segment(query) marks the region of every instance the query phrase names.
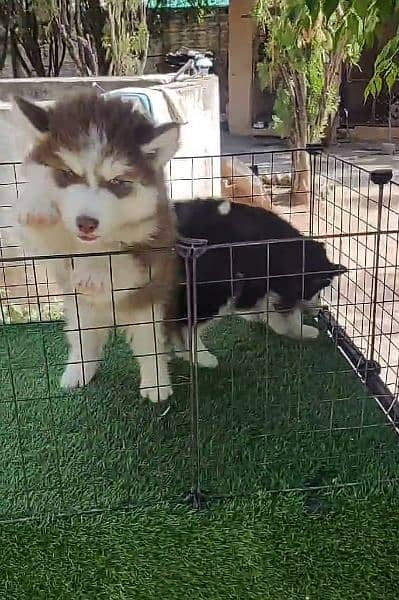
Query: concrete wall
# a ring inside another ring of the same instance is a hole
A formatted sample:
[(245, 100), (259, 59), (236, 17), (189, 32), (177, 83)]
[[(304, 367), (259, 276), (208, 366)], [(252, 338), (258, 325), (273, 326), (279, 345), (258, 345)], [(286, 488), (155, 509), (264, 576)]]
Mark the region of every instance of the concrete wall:
[(14, 95), (22, 95), (37, 100), (55, 100), (69, 93), (81, 92), (91, 88), (95, 82), (107, 91), (124, 87), (149, 87), (162, 84), (171, 79), (166, 76), (157, 74), (128, 77), (81, 77), (77, 76), (69, 77), (47, 78), (23, 78), (19, 79), (7, 78), (0, 78), (0, 101), (7, 102)]
[[(191, 10), (169, 11), (162, 11), (161, 34), (153, 33), (151, 38), (149, 55), (164, 55), (169, 51), (185, 47), (206, 50), (211, 50), (215, 55), (215, 72), (219, 78), (220, 100), (220, 112), (225, 112), (228, 99), (228, 58), (229, 22), (228, 9), (217, 9), (200, 21)], [(148, 72), (158, 69), (163, 73), (163, 63), (161, 58), (149, 59)], [(233, 0), (230, 7), (237, 1)]]

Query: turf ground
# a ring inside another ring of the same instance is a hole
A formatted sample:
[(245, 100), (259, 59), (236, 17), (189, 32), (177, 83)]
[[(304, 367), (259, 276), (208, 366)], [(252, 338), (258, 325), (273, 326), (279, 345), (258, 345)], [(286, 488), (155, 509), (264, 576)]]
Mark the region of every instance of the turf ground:
[[(200, 371), (199, 388), (200, 480), (210, 504), (202, 514), (190, 513), (181, 503), (192, 482), (191, 415), (188, 399), (188, 366), (178, 360), (172, 364), (176, 390), (169, 412), (162, 418), (156, 409), (139, 402), (136, 365), (122, 339), (110, 345), (102, 370), (87, 390), (74, 394), (61, 393), (57, 384), (66, 352), (60, 324), (3, 326), (0, 331), (0, 514), (3, 519), (37, 515), (41, 521), (1, 526), (5, 576), (0, 583), (0, 598), (77, 598), (117, 600), (128, 598), (185, 598), (194, 591), (197, 598), (288, 598), (397, 598), (392, 580), (398, 571), (396, 534), (398, 517), (395, 483), (399, 472), (397, 440), (380, 412), (326, 336), (313, 344), (302, 345), (267, 334), (262, 327), (237, 321), (221, 322), (209, 336), (209, 345), (222, 364), (214, 371)], [(106, 508), (106, 514), (42, 524), (53, 513), (77, 513), (94, 508)], [(268, 495), (270, 489), (298, 491)], [(131, 504), (135, 509), (124, 515), (120, 509)]]

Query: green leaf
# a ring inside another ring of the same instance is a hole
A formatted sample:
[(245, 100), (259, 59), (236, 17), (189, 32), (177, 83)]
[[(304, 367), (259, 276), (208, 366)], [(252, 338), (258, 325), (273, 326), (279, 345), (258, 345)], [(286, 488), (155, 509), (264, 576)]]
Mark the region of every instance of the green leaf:
[(397, 80), (399, 72), (397, 65), (392, 64), (390, 71), (386, 74), (385, 81), (388, 88), (391, 91), (395, 84)]
[(318, 15), (320, 11), (320, 0), (305, 0), (305, 3), (309, 11), (312, 20), (315, 20)]
[(282, 47), (290, 50), (294, 50), (295, 44), (296, 39), (294, 33), (291, 29), (287, 28), (284, 32), (281, 32), (279, 40)]
[(337, 8), (339, 4), (340, 0), (324, 0), (323, 10), (326, 20), (328, 21)]
[(298, 5), (295, 5), (290, 8), (287, 13), (287, 18), (292, 24), (296, 24), (298, 21), (300, 17), (301, 9)]
[(353, 10), (362, 18), (364, 18), (373, 11), (375, 10), (375, 6), (376, 2), (374, 1), (370, 2), (370, 0), (354, 0), (353, 5)]
[(382, 22), (388, 22), (393, 20), (396, 11), (397, 12), (399, 7), (399, 3), (395, 0), (376, 0), (376, 9)]
[(374, 99), (375, 97), (375, 88), (373, 80), (370, 80), (366, 87), (364, 94), (364, 100), (366, 103), (369, 98), (371, 95)]
[(380, 95), (382, 88), (382, 79), (379, 75), (375, 75), (374, 78), (374, 82), (376, 94), (376, 96)]

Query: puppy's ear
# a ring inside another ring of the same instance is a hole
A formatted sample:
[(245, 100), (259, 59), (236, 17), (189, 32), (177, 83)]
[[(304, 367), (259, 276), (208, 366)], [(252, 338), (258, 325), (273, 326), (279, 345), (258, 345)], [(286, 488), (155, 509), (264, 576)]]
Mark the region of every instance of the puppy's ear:
[(327, 287), (331, 284), (332, 280), (332, 277), (324, 276), (324, 278), (321, 274), (320, 276), (313, 279), (314, 289), (315, 293), (320, 292), (323, 288)]
[(317, 250), (315, 249), (322, 250), (325, 254), (326, 249), (325, 247), (325, 243), (321, 241), (315, 240), (311, 238), (308, 238), (308, 245), (311, 250)]
[(8, 121), (7, 125), (12, 128), (13, 134), (10, 138), (9, 143), (18, 158), (26, 158), (34, 145), (46, 136), (49, 129), (49, 115), (48, 111), (34, 103), (19, 97), (14, 97), (9, 99), (11, 100), (11, 110), (7, 117)]
[(21, 115), (39, 135), (49, 132), (49, 115), (48, 111), (34, 103), (31, 102), (21, 97), (15, 97), (15, 104)]
[(155, 167), (159, 168), (164, 166), (174, 156), (178, 149), (180, 136), (180, 126), (176, 123), (170, 123), (155, 127), (154, 136), (152, 140), (141, 147), (144, 154), (148, 156), (152, 161)]
[(332, 264), (331, 266), (331, 270), (336, 276), (341, 275), (347, 272), (348, 269), (343, 265), (341, 264)]

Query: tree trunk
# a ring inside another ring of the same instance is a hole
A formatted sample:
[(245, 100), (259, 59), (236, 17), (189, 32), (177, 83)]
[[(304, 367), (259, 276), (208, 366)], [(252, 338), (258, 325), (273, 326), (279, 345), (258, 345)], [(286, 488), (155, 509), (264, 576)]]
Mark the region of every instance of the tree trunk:
[(309, 153), (305, 150), (296, 150), (293, 154), (293, 174), (291, 194), (291, 205), (310, 205), (311, 182), (310, 159)]
[(292, 78), (294, 105), (294, 127), (291, 142), (294, 148), (292, 160), (292, 164), (293, 174), (290, 201), (292, 205), (308, 205), (310, 202), (310, 189), (311, 185), (310, 170), (310, 160), (308, 152), (305, 150), (308, 142), (307, 92), (307, 84), (305, 75), (301, 73), (295, 73)]
[(107, 52), (104, 46), (103, 41), (104, 28), (107, 21), (107, 12), (100, 5), (99, 0), (88, 0), (88, 9), (85, 13), (84, 24), (89, 33), (94, 45), (98, 64), (98, 75), (102, 75), (105, 76), (109, 74), (109, 60), (107, 57)]
[(148, 58), (149, 42), (149, 34), (147, 37), (145, 50), (144, 51), (138, 62), (139, 66), (138, 67), (138, 75), (143, 75), (144, 73)]
[(0, 70), (1, 72), (4, 68), (6, 62), (8, 49), (9, 27), (9, 23), (7, 23), (4, 27), (4, 31), (3, 38), (1, 41), (2, 49), (1, 47), (0, 58)]
[(328, 120), (327, 125), (321, 139), (321, 143), (323, 147), (327, 147), (331, 145), (336, 143), (337, 139), (337, 132), (339, 124), (339, 113), (338, 109), (333, 115), (330, 115)]
[[(146, 44), (144, 50), (139, 58), (138, 75), (143, 75), (144, 73), (148, 58), (148, 54), (150, 37), (148, 29), (147, 28)], [(142, 1), (140, 7), (139, 14), (140, 22), (139, 27), (141, 23), (147, 24), (147, 14), (146, 7), (147, 3), (144, 1)]]
[(60, 0), (60, 9), (59, 14), (55, 20), (59, 34), (66, 46), (70, 57), (75, 64), (80, 74), (84, 76), (86, 73), (85, 65), (81, 63), (79, 52), (76, 41), (75, 16), (75, 2), (73, 1), (69, 3), (65, 0)]
[(18, 78), (29, 77), (30, 75), (29, 67), (28, 66), (21, 55), (18, 46), (18, 38), (15, 32), (15, 26), (10, 29), (10, 48), (13, 77)]
[(46, 73), (42, 58), (41, 49), (39, 41), (39, 29), (35, 14), (26, 9), (23, 18), (23, 26), (20, 38), (21, 45), (23, 46), (25, 53), (38, 77), (45, 77)]

